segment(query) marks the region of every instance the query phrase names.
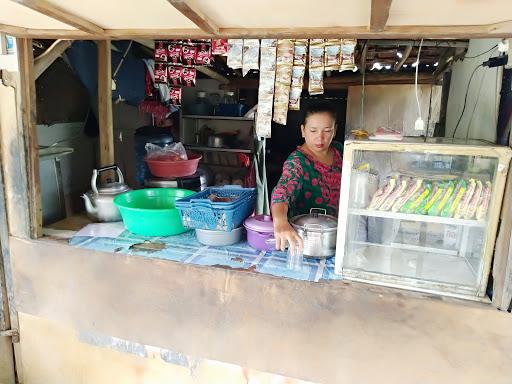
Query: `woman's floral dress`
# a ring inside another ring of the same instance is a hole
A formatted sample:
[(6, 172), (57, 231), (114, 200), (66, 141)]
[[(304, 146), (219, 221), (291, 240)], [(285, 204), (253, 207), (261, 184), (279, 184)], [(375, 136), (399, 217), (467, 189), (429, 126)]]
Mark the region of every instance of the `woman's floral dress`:
[(327, 214), (337, 216), (339, 205), (340, 189), (342, 165), (342, 158), (343, 144), (334, 141), (331, 146), (334, 150), (334, 156), (332, 165), (327, 165), (315, 160), (310, 156), (302, 151), (300, 147), (290, 154), (283, 166), (283, 171), (280, 180), (272, 192), (271, 205), (278, 203), (284, 202), (288, 203), (288, 217), (290, 218), (297, 215), (309, 213), (311, 208), (321, 208), (326, 209)]

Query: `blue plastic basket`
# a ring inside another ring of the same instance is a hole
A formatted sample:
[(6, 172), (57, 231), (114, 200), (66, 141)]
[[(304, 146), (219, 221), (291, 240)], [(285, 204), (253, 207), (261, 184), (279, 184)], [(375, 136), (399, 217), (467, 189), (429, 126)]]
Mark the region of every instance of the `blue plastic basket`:
[[(240, 226), (246, 218), (250, 216), (254, 210), (256, 198), (256, 190), (253, 188), (244, 188), (233, 186), (218, 188), (207, 188), (200, 192), (185, 198), (176, 201), (176, 207), (180, 212), (184, 226), (189, 228), (230, 231)], [(210, 194), (214, 194), (220, 197), (232, 197), (236, 199), (231, 202), (213, 202), (207, 198)]]

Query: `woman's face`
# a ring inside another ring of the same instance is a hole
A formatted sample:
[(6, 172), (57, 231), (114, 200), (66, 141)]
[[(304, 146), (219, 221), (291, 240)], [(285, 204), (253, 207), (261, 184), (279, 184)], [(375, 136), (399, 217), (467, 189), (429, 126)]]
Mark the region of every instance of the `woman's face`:
[(335, 122), (331, 114), (327, 112), (320, 112), (309, 115), (306, 119), (305, 122), (301, 127), (302, 136), (305, 140), (307, 146), (314, 154), (324, 154), (328, 152), (331, 143), (336, 133), (336, 129)]

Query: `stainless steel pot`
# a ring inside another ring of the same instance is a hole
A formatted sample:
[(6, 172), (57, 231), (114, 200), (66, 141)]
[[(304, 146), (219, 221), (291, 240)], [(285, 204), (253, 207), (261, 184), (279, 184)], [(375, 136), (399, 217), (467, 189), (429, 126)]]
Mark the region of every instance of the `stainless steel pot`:
[(299, 236), (303, 239), (304, 245), (303, 253), (304, 257), (321, 258), (326, 258), (335, 255), (337, 228), (338, 223), (336, 217), (326, 214), (326, 210), (317, 208), (310, 209), (310, 214), (296, 216), (291, 219), (290, 223), (297, 232)]
[(208, 138), (208, 145), (209, 147), (222, 148), (224, 145), (224, 137), (220, 135), (210, 135)]

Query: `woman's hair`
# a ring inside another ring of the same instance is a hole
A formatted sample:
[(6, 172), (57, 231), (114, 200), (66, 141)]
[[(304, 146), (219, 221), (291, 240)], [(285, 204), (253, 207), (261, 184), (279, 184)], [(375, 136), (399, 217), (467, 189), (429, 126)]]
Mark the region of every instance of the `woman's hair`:
[(303, 113), (302, 124), (305, 125), (307, 118), (312, 115), (318, 113), (326, 113), (330, 114), (335, 122), (337, 118), (337, 113), (336, 108), (333, 104), (328, 101), (324, 100), (319, 100), (311, 103), (305, 108)]

